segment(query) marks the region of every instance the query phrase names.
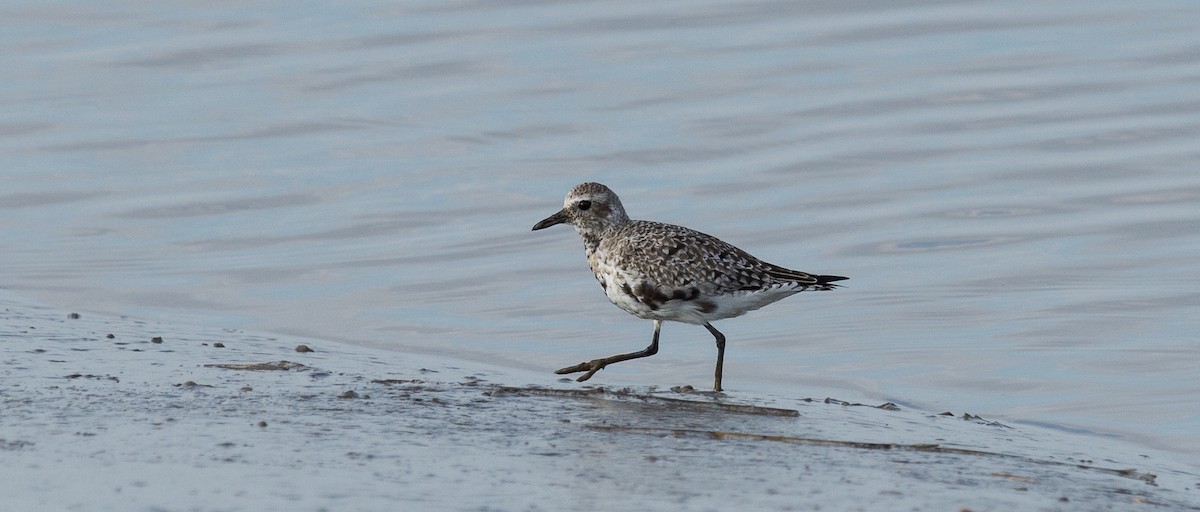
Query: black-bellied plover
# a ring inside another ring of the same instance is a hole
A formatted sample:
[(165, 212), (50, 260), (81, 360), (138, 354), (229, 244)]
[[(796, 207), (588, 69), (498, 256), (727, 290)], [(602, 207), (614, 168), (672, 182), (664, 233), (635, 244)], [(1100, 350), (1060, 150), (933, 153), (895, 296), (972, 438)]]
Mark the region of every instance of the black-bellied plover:
[(709, 322), (738, 316), (805, 290), (829, 290), (837, 287), (833, 282), (848, 279), (840, 276), (810, 274), (767, 263), (720, 239), (685, 227), (655, 222), (629, 219), (617, 195), (604, 185), (597, 183), (583, 183), (570, 190), (560, 211), (535, 224), (532, 229), (537, 230), (564, 223), (572, 225), (583, 239), (588, 263), (611, 302), (632, 315), (655, 321), (651, 344), (643, 350), (593, 360), (557, 370), (558, 374), (586, 372), (576, 380), (585, 381), (609, 364), (657, 354), (662, 321), (674, 321), (702, 325), (715, 337), (717, 350), (713, 391), (721, 391), (725, 337)]

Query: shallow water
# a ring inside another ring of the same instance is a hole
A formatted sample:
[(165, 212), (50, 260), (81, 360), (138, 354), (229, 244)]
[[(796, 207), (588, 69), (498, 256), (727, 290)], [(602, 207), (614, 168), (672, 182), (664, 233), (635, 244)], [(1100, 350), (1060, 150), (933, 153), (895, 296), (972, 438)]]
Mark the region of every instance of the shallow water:
[[(644, 347), (652, 327), (608, 305), (587, 269), (576, 234), (565, 228), (529, 233), (530, 226), (556, 209), (571, 184), (595, 179), (616, 189), (632, 216), (684, 224), (724, 238), (767, 260), (807, 271), (851, 276), (844, 290), (801, 295), (719, 326), (730, 339), (725, 386), (778, 394), (864, 396), (940, 411), (946, 409), (1096, 432), (1200, 455), (1200, 361), (1197, 277), (1200, 273), (1200, 142), (1200, 8), (1188, 1), (1027, 3), (913, 2), (866, 6), (796, 2), (517, 2), (344, 3), (322, 9), (271, 3), (50, 5), (32, 2), (0, 8), (0, 65), (5, 71), (0, 122), (0, 287), (68, 308), (307, 335), (407, 350), (433, 351), (545, 372), (581, 360)], [(708, 385), (714, 350), (704, 329), (669, 323), (659, 356), (608, 368), (595, 379), (610, 384)]]
[(430, 510), (592, 510), (703, 511), (742, 508), (757, 510), (1055, 510), (1200, 510), (1200, 472), (1144, 446), (1115, 440), (1097, 446), (1092, 436), (992, 421), (969, 415), (942, 415), (885, 404), (731, 391), (721, 394), (640, 386), (614, 388), (563, 382), (515, 386), (501, 383), (544, 382), (539, 372), (433, 355), (375, 349), (317, 339), (121, 318), (36, 305), (0, 289), (0, 457), (0, 492), (7, 510), (277, 510), (383, 511), (398, 508)]

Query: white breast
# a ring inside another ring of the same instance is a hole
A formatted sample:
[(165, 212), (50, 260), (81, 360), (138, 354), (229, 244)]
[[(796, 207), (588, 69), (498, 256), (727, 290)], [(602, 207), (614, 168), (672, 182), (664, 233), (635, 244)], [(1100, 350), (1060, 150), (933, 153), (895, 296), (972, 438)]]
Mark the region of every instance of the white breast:
[(643, 319), (653, 319), (658, 318), (653, 309), (639, 301), (632, 293), (632, 288), (636, 282), (640, 281), (639, 276), (634, 276), (606, 264), (599, 260), (593, 267), (597, 279), (601, 284), (610, 302), (628, 313)]

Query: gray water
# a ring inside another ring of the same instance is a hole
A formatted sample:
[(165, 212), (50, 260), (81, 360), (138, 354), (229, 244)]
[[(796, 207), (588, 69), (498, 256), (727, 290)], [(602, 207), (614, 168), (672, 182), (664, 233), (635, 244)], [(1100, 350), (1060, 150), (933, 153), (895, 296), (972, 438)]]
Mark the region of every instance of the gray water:
[[(729, 337), (724, 386), (779, 394), (865, 396), (937, 412), (948, 410), (1056, 426), (1200, 454), (1200, 256), (1200, 4), (1165, 1), (1142, 2), (481, 2), (340, 2), (326, 7), (279, 2), (197, 3), (6, 3), (0, 10), (0, 286), (36, 300), (80, 310), (297, 334), (410, 351), (427, 351), (545, 372), (586, 359), (643, 348), (652, 327), (609, 305), (586, 267), (578, 237), (566, 227), (530, 233), (531, 225), (560, 207), (564, 192), (580, 181), (602, 181), (618, 192), (633, 217), (684, 224), (721, 237), (766, 260), (805, 271), (851, 276), (844, 289), (798, 296), (718, 326)], [(696, 326), (667, 324), (659, 356), (606, 368), (593, 382), (616, 385), (709, 385), (714, 352), (710, 335)]]

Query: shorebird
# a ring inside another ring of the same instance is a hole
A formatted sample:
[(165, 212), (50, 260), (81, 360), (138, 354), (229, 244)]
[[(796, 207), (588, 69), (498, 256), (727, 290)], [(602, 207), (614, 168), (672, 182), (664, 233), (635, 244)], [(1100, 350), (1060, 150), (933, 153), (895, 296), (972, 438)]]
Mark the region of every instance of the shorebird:
[(534, 231), (560, 224), (571, 224), (583, 239), (587, 260), (597, 280), (612, 303), (636, 317), (655, 321), (652, 342), (644, 350), (596, 359), (556, 370), (557, 375), (585, 372), (577, 381), (585, 381), (610, 364), (657, 354), (662, 321), (674, 321), (704, 326), (715, 338), (717, 353), (713, 390), (721, 392), (725, 336), (711, 325), (711, 321), (736, 317), (805, 290), (830, 290), (837, 287), (833, 282), (848, 279), (840, 276), (810, 274), (767, 263), (720, 239), (682, 226), (642, 220), (630, 220), (616, 194), (605, 185), (589, 182), (574, 186), (565, 197), (564, 208), (532, 226)]

